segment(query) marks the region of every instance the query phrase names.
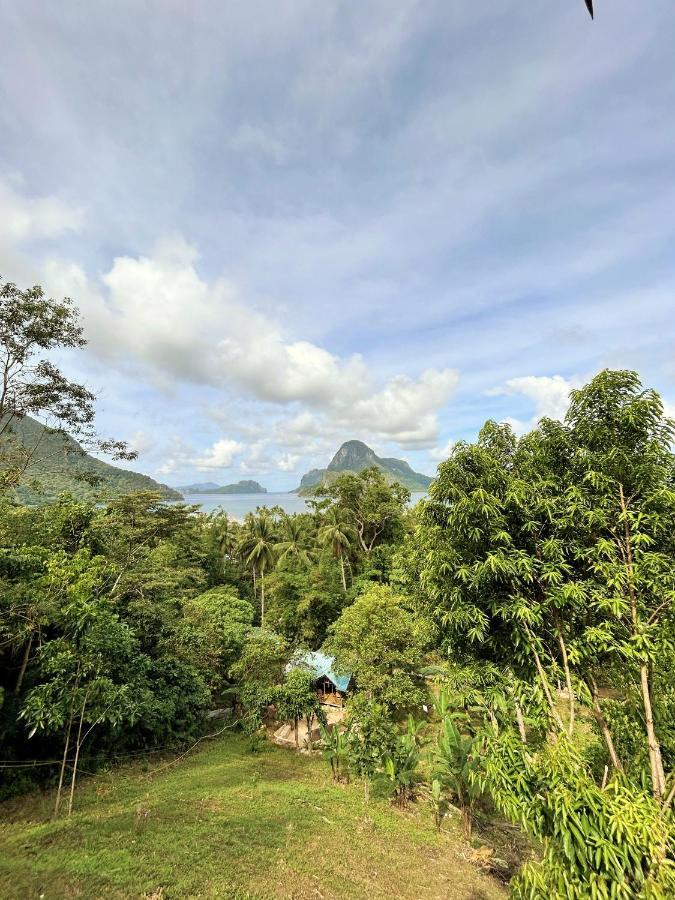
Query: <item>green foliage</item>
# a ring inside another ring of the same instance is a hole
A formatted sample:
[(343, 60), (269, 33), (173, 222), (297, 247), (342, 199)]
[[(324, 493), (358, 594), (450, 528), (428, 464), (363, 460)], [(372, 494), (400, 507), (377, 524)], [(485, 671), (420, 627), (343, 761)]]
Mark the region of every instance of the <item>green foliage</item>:
[(481, 793), (479, 778), (482, 766), (481, 749), (481, 737), (461, 732), (454, 718), (450, 715), (445, 715), (441, 720), (437, 746), (431, 751), (432, 777), (432, 796), (436, 816), (441, 815), (443, 792), (448, 793), (461, 810), (465, 837), (468, 841), (471, 837), (474, 806)]
[(422, 654), (430, 639), (430, 633), (427, 624), (410, 610), (406, 596), (388, 586), (374, 584), (350, 606), (346, 608), (329, 630), (329, 637), (324, 646), (325, 651), (335, 657), (339, 670), (351, 672), (358, 689), (367, 692), (370, 698), (395, 710), (404, 710), (421, 705), (425, 697), (417, 674)]
[(232, 587), (220, 586), (186, 601), (176, 636), (177, 651), (210, 681), (214, 688), (222, 687), (226, 683), (230, 668), (240, 656), (254, 619), (254, 609), (249, 602), (240, 598)]
[(385, 752), (381, 760), (381, 780), (385, 783), (399, 808), (405, 808), (411, 800), (415, 799), (421, 776), (419, 769), (420, 763), (420, 749), (417, 725), (413, 720), (409, 720), (409, 726), (406, 732), (397, 734), (393, 747)]
[(384, 706), (370, 701), (363, 695), (358, 695), (350, 701), (348, 712), (347, 750), (350, 770), (370, 782), (380, 768), (383, 759), (395, 751), (397, 740), (397, 730)]
[(334, 782), (350, 780), (349, 760), (350, 738), (350, 728), (344, 729), (338, 725), (329, 728), (326, 724), (320, 723), (321, 743), (321, 749), (324, 756), (330, 763)]
[(295, 743), (299, 746), (298, 724), (301, 719), (305, 719), (307, 726), (307, 734), (306, 745), (311, 748), (311, 732), (314, 719), (324, 720), (323, 712), (313, 684), (313, 678), (309, 671), (299, 666), (294, 666), (286, 675), (283, 684), (276, 690), (275, 699), (278, 716), (283, 720), (294, 721)]
[(504, 732), (498, 737), (489, 738), (485, 750), (485, 769), (478, 779), (480, 786), (489, 790), (499, 808), (528, 832), (543, 841), (544, 851), (542, 861), (526, 865), (512, 885), (513, 896), (525, 898), (600, 898), (671, 897), (675, 888), (675, 831), (672, 814), (620, 776), (615, 776), (604, 789), (598, 787), (571, 743), (563, 736), (533, 757), (512, 733)]

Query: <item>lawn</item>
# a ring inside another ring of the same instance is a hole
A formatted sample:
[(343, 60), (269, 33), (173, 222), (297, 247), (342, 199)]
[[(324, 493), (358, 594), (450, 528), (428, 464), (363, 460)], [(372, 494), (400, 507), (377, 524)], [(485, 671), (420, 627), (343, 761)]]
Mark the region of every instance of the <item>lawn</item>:
[(208, 898), (370, 898), (465, 898), (473, 900), (505, 897), (505, 888), (469, 860), (471, 852), (460, 840), (457, 817), (446, 821), (444, 834), (436, 833), (424, 803), (406, 812), (398, 812), (384, 799), (372, 799), (366, 808), (361, 785), (333, 785), (326, 762), (265, 744), (261, 752), (251, 752), (248, 740), (230, 735), (197, 750), (175, 765), (158, 770), (159, 762), (128, 766), (82, 781), (72, 818), (50, 821), (52, 796), (36, 794), (0, 806), (0, 896), (4, 898), (155, 898), (199, 897)]

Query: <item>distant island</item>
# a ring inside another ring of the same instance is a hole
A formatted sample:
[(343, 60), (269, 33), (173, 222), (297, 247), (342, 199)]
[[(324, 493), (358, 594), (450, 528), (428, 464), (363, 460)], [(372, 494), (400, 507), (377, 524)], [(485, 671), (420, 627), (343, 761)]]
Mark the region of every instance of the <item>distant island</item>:
[(52, 502), (60, 493), (68, 493), (78, 499), (96, 499), (117, 497), (137, 491), (153, 491), (168, 500), (181, 500), (183, 495), (179, 491), (157, 482), (148, 476), (104, 462), (88, 454), (73, 437), (63, 432), (47, 428), (40, 422), (27, 415), (12, 422), (7, 437), (32, 451), (32, 456), (22, 483), (14, 489), (15, 498), (21, 503), (34, 505)]
[(312, 469), (302, 477), (300, 485), (295, 492), (302, 496), (310, 496), (320, 487), (330, 484), (338, 475), (350, 472), (356, 473), (373, 466), (381, 470), (389, 481), (398, 483), (412, 491), (426, 491), (433, 480), (431, 477), (415, 472), (406, 461), (393, 458), (380, 458), (363, 441), (351, 440), (342, 444), (326, 469)]
[(267, 494), (267, 489), (254, 480), (242, 480), (236, 483), (220, 486), (213, 482), (209, 482), (197, 483), (180, 487), (179, 490), (184, 494)]

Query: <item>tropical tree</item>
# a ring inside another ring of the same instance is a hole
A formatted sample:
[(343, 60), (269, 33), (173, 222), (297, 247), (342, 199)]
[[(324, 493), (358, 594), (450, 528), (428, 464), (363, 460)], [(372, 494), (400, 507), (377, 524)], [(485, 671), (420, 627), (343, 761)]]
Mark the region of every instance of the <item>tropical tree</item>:
[(326, 512), (324, 523), (320, 528), (317, 535), (319, 546), (328, 547), (339, 562), (340, 566), (343, 590), (346, 594), (347, 588), (345, 573), (345, 558), (357, 536), (355, 527), (349, 521), (344, 511), (335, 505)]
[(398, 732), (390, 717), (388, 710), (383, 705), (371, 701), (364, 695), (357, 695), (350, 700), (347, 721), (348, 732), (346, 738), (349, 769), (355, 774), (364, 779), (364, 793), (366, 804), (369, 800), (370, 784), (381, 769), (383, 759), (394, 752), (398, 736)]
[(465, 838), (470, 841), (472, 830), (474, 806), (481, 792), (478, 780), (478, 774), (482, 765), (480, 751), (480, 738), (469, 733), (462, 733), (452, 715), (445, 715), (441, 721), (437, 746), (431, 753), (433, 771), (432, 782), (437, 781), (445, 790), (450, 792), (461, 811)]
[(511, 883), (512, 895), (523, 900), (543, 900), (547, 897), (583, 900), (590, 896), (601, 898), (664, 898), (675, 896), (675, 825), (672, 812), (623, 776), (614, 777), (604, 786), (598, 785), (577, 749), (566, 734), (546, 744), (535, 754), (529, 753), (513, 731), (504, 731), (497, 736), (487, 731), (484, 737), (483, 768), (477, 775), (477, 784), (489, 792), (498, 809), (543, 844), (542, 860), (526, 864)]
[(261, 617), (261, 627), (265, 628), (265, 573), (273, 568), (275, 561), (275, 549), (276, 539), (271, 515), (261, 511), (257, 516), (251, 517), (247, 524), (248, 530), (244, 537), (241, 548), (247, 564), (251, 567), (255, 586), (256, 576), (260, 576)]
[(324, 757), (329, 761), (334, 781), (349, 780), (349, 729), (344, 729), (337, 723), (330, 728), (324, 724), (320, 723), (321, 747)]
[(389, 483), (382, 472), (376, 467), (369, 467), (356, 474), (346, 473), (339, 476), (329, 485), (320, 489), (319, 495), (328, 497), (354, 524), (359, 547), (368, 556), (377, 544), (386, 540), (399, 539), (403, 536), (403, 521), (405, 508), (410, 498), (410, 491), (398, 483)]
[(575, 529), (577, 561), (584, 579), (584, 606), (571, 656), (588, 681), (600, 666), (633, 670), (640, 695), (653, 793), (658, 799), (665, 794), (666, 783), (661, 746), (654, 722), (653, 671), (673, 647), (675, 613), (675, 458), (671, 449), (675, 435), (675, 423), (664, 415), (663, 404), (655, 390), (643, 389), (637, 373), (602, 371), (588, 386), (573, 392), (566, 422), (572, 436), (574, 475), (566, 494), (569, 527)]
[(278, 565), (294, 561), (305, 567), (309, 567), (315, 554), (307, 538), (305, 524), (300, 516), (289, 516), (284, 514), (281, 523), (281, 539), (275, 546)]
[(22, 480), (39, 445), (26, 445), (14, 431), (16, 424), (26, 416), (36, 417), (46, 425), (45, 431), (69, 433), (83, 446), (110, 454), (115, 458), (132, 459), (136, 456), (123, 442), (99, 439), (93, 428), (95, 395), (82, 385), (72, 381), (44, 354), (57, 349), (82, 348), (86, 343), (76, 307), (69, 298), (58, 301), (46, 297), (42, 288), (38, 285), (23, 290), (10, 282), (0, 283), (0, 489), (15, 486)]
[(373, 700), (395, 710), (404, 710), (419, 706), (424, 700), (425, 694), (420, 685), (419, 671), (423, 652), (429, 642), (431, 633), (427, 623), (410, 610), (408, 597), (388, 586), (373, 585), (347, 607), (329, 629), (329, 635), (324, 645), (326, 652), (335, 657), (338, 668), (342, 671), (351, 673), (357, 688)]
[(420, 761), (420, 749), (419, 730), (420, 724), (410, 717), (408, 721), (408, 726), (405, 732), (397, 734), (393, 746), (384, 753), (381, 762), (381, 778), (389, 789), (397, 805), (401, 808), (406, 807), (409, 801), (415, 798), (418, 785), (422, 779), (419, 771)]
[(322, 720), (323, 716), (319, 699), (314, 686), (311, 672), (302, 666), (293, 666), (286, 675), (284, 682), (279, 688), (275, 698), (278, 714), (281, 719), (292, 721), (294, 725), (295, 746), (299, 747), (299, 721), (304, 718), (306, 725), (306, 746), (310, 750), (312, 741), (311, 737), (313, 722), (315, 718)]

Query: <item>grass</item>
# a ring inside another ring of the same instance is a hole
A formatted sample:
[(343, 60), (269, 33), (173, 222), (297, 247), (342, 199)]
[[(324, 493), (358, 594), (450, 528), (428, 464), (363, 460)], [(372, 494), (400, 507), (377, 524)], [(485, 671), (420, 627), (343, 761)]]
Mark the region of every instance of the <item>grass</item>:
[(326, 762), (269, 745), (253, 754), (246, 739), (230, 735), (157, 772), (149, 764), (128, 766), (82, 782), (71, 819), (50, 820), (52, 795), (36, 794), (0, 806), (0, 895), (4, 898), (155, 898), (289, 898), (323, 900), (342, 898), (445, 898), (489, 899), (505, 897), (504, 887), (469, 861), (470, 849), (461, 843), (457, 818), (449, 820), (444, 833), (438, 834), (423, 803), (407, 812), (398, 812), (384, 799), (373, 798), (366, 808), (361, 785), (333, 785)]

